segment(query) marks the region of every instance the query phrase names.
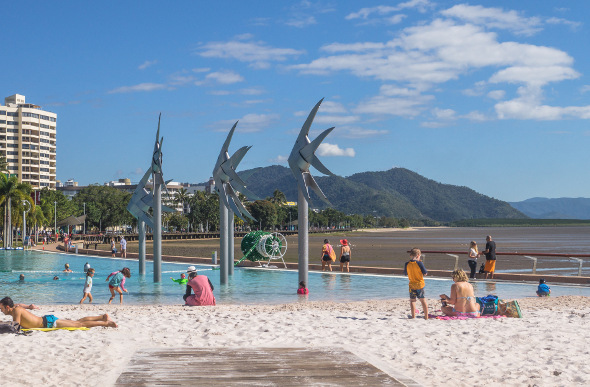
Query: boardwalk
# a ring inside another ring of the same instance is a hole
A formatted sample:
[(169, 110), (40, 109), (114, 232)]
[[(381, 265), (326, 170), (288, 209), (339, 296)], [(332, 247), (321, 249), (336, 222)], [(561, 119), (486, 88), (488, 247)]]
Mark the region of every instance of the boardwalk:
[(209, 386), (311, 386), (315, 385), (330, 386), (395, 386), (416, 385), (412, 380), (401, 381), (387, 374), (351, 353), (340, 349), (270, 348), (245, 349), (241, 348), (178, 348), (176, 349), (154, 349), (139, 351), (132, 360), (126, 371), (121, 374), (115, 386), (148, 386), (159, 385), (192, 386), (198, 385)]

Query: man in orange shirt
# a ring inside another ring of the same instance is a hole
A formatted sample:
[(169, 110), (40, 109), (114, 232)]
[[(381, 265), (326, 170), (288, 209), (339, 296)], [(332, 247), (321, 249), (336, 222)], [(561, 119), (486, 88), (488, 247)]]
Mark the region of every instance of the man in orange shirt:
[(427, 275), (427, 270), (420, 260), (421, 256), (421, 252), (418, 248), (413, 248), (410, 253), (411, 260), (406, 263), (404, 269), (404, 275), (407, 275), (409, 279), (409, 289), (411, 312), (411, 319), (415, 318), (416, 306), (416, 298), (418, 298), (422, 305), (425, 319), (428, 320), (428, 308), (424, 293), (425, 284), (424, 279), (424, 275)]

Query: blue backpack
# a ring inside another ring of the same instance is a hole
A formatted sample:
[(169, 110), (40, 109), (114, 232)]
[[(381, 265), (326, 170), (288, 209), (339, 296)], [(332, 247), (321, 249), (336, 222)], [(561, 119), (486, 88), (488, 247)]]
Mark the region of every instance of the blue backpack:
[(498, 306), (498, 297), (494, 295), (489, 295), (484, 297), (476, 297), (476, 301), (480, 306), (480, 311), (481, 315), (493, 315), (497, 314)]

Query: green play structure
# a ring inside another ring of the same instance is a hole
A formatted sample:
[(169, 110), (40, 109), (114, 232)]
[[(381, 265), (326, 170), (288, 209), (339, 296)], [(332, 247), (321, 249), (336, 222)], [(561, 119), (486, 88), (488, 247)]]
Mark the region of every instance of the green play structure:
[(282, 234), (274, 232), (274, 233), (263, 231), (254, 231), (245, 235), (241, 243), (241, 249), (244, 257), (237, 262), (236, 265), (247, 259), (253, 262), (268, 261), (264, 266), (269, 266), (271, 261), (281, 259), (286, 269), (287, 267), (283, 258), (287, 249), (287, 243), (286, 239)]

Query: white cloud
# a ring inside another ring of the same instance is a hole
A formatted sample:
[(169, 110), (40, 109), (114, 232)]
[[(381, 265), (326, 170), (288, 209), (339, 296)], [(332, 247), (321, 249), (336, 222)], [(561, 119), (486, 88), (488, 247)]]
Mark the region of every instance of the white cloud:
[[(250, 132), (258, 132), (278, 122), (279, 118), (279, 114), (248, 114), (236, 121), (239, 121), (236, 130), (243, 133)], [(225, 131), (232, 127), (236, 120), (223, 120), (218, 122), (214, 125), (219, 129), (217, 130)]]
[(581, 93), (585, 93), (590, 91), (590, 85), (585, 85), (581, 87), (580, 90)]
[(140, 92), (148, 92), (157, 90), (170, 89), (169, 85), (164, 84), (154, 83), (142, 83), (137, 85), (129, 86), (124, 86), (108, 91), (109, 94), (123, 93)]
[(353, 148), (342, 149), (336, 144), (323, 143), (318, 146), (317, 153), (320, 156), (336, 156), (355, 157), (355, 152)]
[(400, 3), (396, 6), (379, 6), (373, 7), (363, 8), (357, 12), (351, 13), (344, 18), (347, 20), (362, 19), (366, 20), (373, 15), (384, 16), (389, 14), (395, 12), (405, 9), (417, 8), (419, 11), (423, 12), (433, 4), (427, 0), (412, 0)]
[(533, 66), (513, 66), (499, 71), (490, 78), (490, 83), (499, 83), (501, 82), (525, 84), (542, 86), (550, 82), (553, 82), (577, 78), (581, 75), (570, 67), (560, 66), (541, 66), (537, 67)]
[(138, 67), (139, 70), (143, 70), (157, 63), (159, 61), (155, 60), (151, 61), (147, 60), (139, 66)]
[(360, 116), (348, 116), (328, 115), (318, 114), (314, 120), (314, 123), (323, 124), (327, 124), (331, 126), (345, 125), (357, 122), (360, 120)]
[(342, 104), (337, 102), (324, 100), (321, 105), (319, 111), (323, 113), (346, 113), (347, 111)]
[(519, 15), (516, 11), (505, 11), (500, 8), (489, 8), (479, 5), (473, 6), (465, 4), (459, 4), (441, 12), (444, 16), (454, 17), (476, 25), (482, 25), (488, 28), (493, 28), (510, 30), (518, 34), (528, 35), (532, 35), (541, 30), (541, 20), (536, 17), (527, 18)]
[[(351, 111), (355, 114), (396, 115), (416, 118), (435, 97), (426, 93), (439, 88), (441, 84), (476, 74), (489, 74), (478, 70), (484, 69), (495, 72), (487, 79), (477, 81), (472, 89), (463, 90), (464, 94), (472, 96), (486, 96), (499, 100), (506, 97), (497, 85), (494, 91), (485, 92), (488, 84), (512, 83), (539, 90), (538, 107), (542, 98), (542, 86), (552, 83), (579, 78), (580, 74), (573, 67), (573, 58), (565, 52), (556, 48), (513, 41), (499, 41), (499, 35), (485, 29), (492, 28), (508, 29), (519, 34), (531, 34), (542, 28), (542, 21), (538, 18), (525, 17), (514, 11), (505, 11), (499, 8), (463, 5), (453, 7), (442, 12), (443, 17), (403, 29), (399, 35), (386, 42), (373, 42), (331, 43), (320, 48), (324, 55), (307, 62), (287, 67), (303, 74), (329, 75), (340, 72), (347, 72), (360, 78), (385, 82), (378, 95), (363, 100)], [(356, 13), (348, 15), (348, 19), (363, 19), (391, 14), (396, 7), (382, 7), (364, 8)], [(519, 98), (504, 105), (496, 105), (496, 110), (503, 118), (514, 115), (523, 99)], [(584, 108), (575, 108), (549, 113), (547, 107), (541, 110), (549, 116), (584, 115)], [(490, 118), (477, 115), (466, 116), (456, 115), (456, 117), (477, 120)]]
[(284, 24), (294, 27), (300, 28), (307, 27), (307, 26), (317, 24), (315, 17), (311, 16), (304, 16), (300, 17), (296, 17), (289, 20)]
[(570, 21), (566, 19), (554, 17), (551, 17), (546, 20), (547, 25), (548, 24), (554, 24), (552, 25), (562, 24), (567, 26), (574, 30), (578, 28), (583, 24), (579, 22)]
[(267, 160), (271, 163), (276, 164), (286, 164), (288, 160), (288, 156), (283, 155), (279, 155), (275, 158)]
[(218, 72), (214, 72), (207, 74), (206, 79), (214, 80), (218, 83), (223, 84), (231, 84), (245, 81), (244, 78), (240, 75), (232, 71), (220, 71)]
[[(292, 57), (302, 55), (304, 51), (287, 48), (276, 48), (268, 46), (265, 42), (245, 41), (237, 40), (225, 42), (212, 42), (204, 44), (199, 49), (198, 55), (210, 58), (225, 58), (234, 59), (243, 62), (249, 63), (252, 67), (261, 69), (269, 67), (271, 62), (280, 62)], [(250, 38), (249, 34), (247, 37)]]
[(499, 100), (503, 99), (505, 95), (505, 91), (503, 90), (493, 90), (489, 92), (488, 92), (487, 96), (490, 98), (497, 100)]
[(532, 87), (520, 87), (518, 90), (518, 97), (512, 100), (500, 102), (495, 105), (495, 109), (499, 119), (521, 119), (544, 120), (558, 120), (568, 118), (573, 118), (590, 119), (590, 105), (584, 106), (577, 106), (561, 107), (545, 105), (542, 104), (542, 90), (538, 87), (530, 86)]
[(192, 72), (197, 73), (201, 73), (208, 72), (212, 69), (208, 68), (195, 68), (191, 70)]
[(455, 119), (455, 115), (456, 113), (454, 110), (450, 109), (445, 109), (435, 108), (432, 113), (434, 117), (438, 119), (449, 120)]
[(414, 117), (420, 114), (425, 108), (425, 104), (435, 97), (429, 96), (416, 96), (412, 98), (404, 98), (390, 97), (382, 95), (378, 95), (360, 103), (353, 111), (358, 114), (394, 115), (395, 116)]
[(384, 130), (366, 129), (362, 127), (338, 127), (336, 130), (339, 132), (337, 133), (339, 137), (354, 139), (376, 137), (384, 135), (388, 133), (388, 131)]
[(477, 122), (481, 122), (489, 120), (490, 119), (483, 114), (483, 113), (476, 111), (472, 111), (467, 114), (462, 116), (462, 118), (468, 119), (468, 120)]

